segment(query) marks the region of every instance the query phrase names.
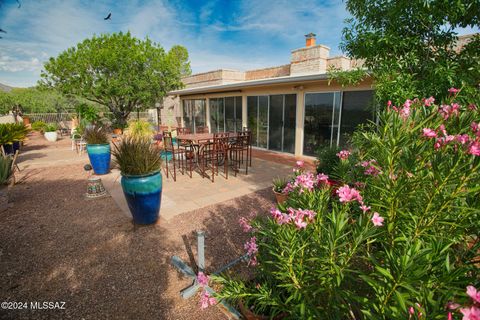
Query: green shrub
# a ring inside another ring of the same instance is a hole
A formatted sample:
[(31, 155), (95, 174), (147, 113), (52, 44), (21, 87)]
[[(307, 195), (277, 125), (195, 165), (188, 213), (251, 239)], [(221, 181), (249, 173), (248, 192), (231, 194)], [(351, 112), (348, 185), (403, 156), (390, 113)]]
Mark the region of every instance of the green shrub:
[(153, 137), (154, 131), (151, 124), (149, 122), (142, 120), (135, 120), (137, 121), (133, 121), (129, 122), (128, 126), (125, 133), (127, 135), (137, 139), (145, 139), (149, 140)]
[(335, 166), (339, 163), (339, 159), (336, 154), (340, 151), (340, 148), (336, 146), (325, 145), (319, 147), (317, 153), (317, 167), (316, 169), (317, 173), (322, 173), (330, 175), (333, 173)]
[(154, 147), (150, 142), (145, 139), (133, 138), (135, 137), (127, 136), (118, 144), (114, 143), (114, 147), (111, 154), (114, 156), (116, 165), (117, 165), (123, 175), (143, 175), (158, 171), (161, 169), (161, 158), (157, 148)]
[(34, 121), (31, 126), (32, 130), (38, 131), (43, 133), (46, 125), (48, 125), (45, 122), (41, 121)]
[(250, 221), (242, 220), (243, 230), (250, 230), (252, 236), (245, 246), (251, 265), (255, 265), (253, 281), (224, 275), (216, 278), (223, 286), (216, 298), (235, 302), (241, 300), (259, 312), (272, 316), (284, 313), (291, 319), (447, 319), (447, 311), (454, 312), (453, 319), (460, 319), (459, 310), (445, 310), (449, 302), (466, 303), (465, 288), (470, 285), (480, 287), (480, 273), (473, 259), (478, 259), (480, 244), (478, 237), (480, 214), (480, 113), (475, 105), (460, 105), (450, 100), (441, 105), (433, 105), (433, 98), (423, 100), (407, 101), (403, 107), (390, 107), (379, 115), (379, 124), (376, 130), (360, 130), (354, 134), (350, 154), (344, 153), (334, 173), (339, 183), (333, 187), (325, 175), (305, 172), (296, 177), (287, 201), (271, 211), (271, 216)]
[(59, 127), (58, 124), (54, 123), (49, 123), (47, 124), (46, 124), (44, 128), (44, 132), (53, 132), (57, 131)]

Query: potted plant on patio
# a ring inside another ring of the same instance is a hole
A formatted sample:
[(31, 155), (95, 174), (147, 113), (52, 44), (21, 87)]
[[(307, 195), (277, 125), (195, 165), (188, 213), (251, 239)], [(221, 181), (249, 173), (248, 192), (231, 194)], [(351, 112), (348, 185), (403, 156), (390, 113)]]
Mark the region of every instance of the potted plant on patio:
[(113, 134), (117, 135), (121, 135), (123, 133), (124, 125), (123, 125), (120, 123), (115, 121), (115, 122), (112, 123)]
[(59, 126), (55, 123), (50, 123), (46, 125), (45, 124), (44, 131), (45, 132), (44, 135), (45, 137), (48, 141), (53, 142), (57, 141), (58, 137), (57, 133), (58, 127)]
[(277, 177), (278, 178), (273, 179), (273, 189), (272, 189), (278, 204), (281, 204), (286, 201), (287, 197), (287, 195), (283, 193), (283, 191), (287, 184), (287, 180), (285, 178), (281, 178)]
[(0, 155), (0, 213), (8, 208), (9, 190), (11, 186), (12, 168), (12, 157), (8, 156)]
[(26, 137), (29, 131), (29, 129), (23, 124), (8, 123), (6, 124), (0, 124), (0, 146), (3, 147), (4, 154), (14, 154), (20, 147), (21, 143)]
[(95, 174), (100, 175), (106, 174), (110, 171), (111, 151), (110, 145), (107, 134), (103, 127), (92, 126), (85, 129), (84, 132), (84, 138), (87, 144), (86, 149), (92, 166)]
[(161, 203), (162, 186), (161, 163), (160, 152), (151, 144), (149, 140), (126, 136), (119, 144), (115, 143), (112, 152), (116, 164), (120, 170), (122, 177), (121, 182), (122, 188), (135, 224), (150, 224), (154, 223), (158, 220)]

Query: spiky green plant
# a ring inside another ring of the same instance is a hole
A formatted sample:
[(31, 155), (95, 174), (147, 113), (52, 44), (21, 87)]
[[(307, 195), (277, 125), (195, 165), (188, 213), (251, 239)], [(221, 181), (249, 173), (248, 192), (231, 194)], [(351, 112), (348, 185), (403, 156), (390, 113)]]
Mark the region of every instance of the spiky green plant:
[(32, 130), (38, 131), (42, 133), (44, 132), (45, 127), (47, 124), (45, 122), (41, 121), (34, 121), (31, 126)]
[(148, 141), (144, 139), (127, 136), (118, 144), (114, 143), (114, 147), (112, 153), (115, 159), (114, 162), (120, 170), (123, 175), (144, 175), (155, 172), (160, 170), (161, 166), (161, 159), (159, 151)]
[(22, 124), (7, 123), (5, 124), (0, 124), (0, 145), (5, 144), (11, 144), (16, 141), (23, 141), (27, 135), (29, 131), (29, 130), (26, 126)]
[(102, 127), (93, 126), (86, 128), (84, 131), (84, 138), (88, 145), (89, 144), (104, 144), (108, 143), (108, 136), (106, 130)]
[(0, 185), (3, 185), (8, 183), (12, 175), (12, 158), (13, 157), (0, 155)]
[(57, 131), (59, 127), (58, 128), (58, 124), (54, 123), (48, 123), (44, 128), (44, 132), (53, 132)]
[(287, 180), (284, 178), (276, 177), (278, 178), (274, 178), (272, 182), (273, 182), (273, 188), (275, 192), (281, 193), (286, 186), (287, 184)]

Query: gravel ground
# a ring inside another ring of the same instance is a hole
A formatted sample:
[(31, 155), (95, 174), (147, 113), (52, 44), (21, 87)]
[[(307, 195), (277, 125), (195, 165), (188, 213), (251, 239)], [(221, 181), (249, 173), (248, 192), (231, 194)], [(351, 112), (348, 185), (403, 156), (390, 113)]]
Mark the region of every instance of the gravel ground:
[(30, 302), (35, 301), (65, 302), (65, 310), (0, 310), (0, 319), (227, 319), (216, 306), (200, 312), (198, 296), (185, 301), (179, 297), (179, 291), (192, 283), (189, 279), (180, 275), (170, 264), (171, 255), (178, 255), (189, 264), (189, 245), (192, 253), (196, 258), (196, 239), (194, 231), (200, 229), (206, 231), (206, 246), (207, 272), (211, 272), (242, 254), (242, 247), (246, 238), (238, 224), (238, 218), (253, 211), (264, 212), (272, 206), (274, 200), (270, 190), (264, 190), (219, 204), (182, 214), (167, 222), (161, 219), (155, 226), (134, 227), (131, 222), (117, 207), (110, 197), (94, 200), (86, 200), (83, 196), (86, 190), (86, 175), (80, 163), (74, 165), (23, 170), (19, 176), (20, 182), (13, 188), (11, 198), (15, 205), (0, 214), (0, 301)]

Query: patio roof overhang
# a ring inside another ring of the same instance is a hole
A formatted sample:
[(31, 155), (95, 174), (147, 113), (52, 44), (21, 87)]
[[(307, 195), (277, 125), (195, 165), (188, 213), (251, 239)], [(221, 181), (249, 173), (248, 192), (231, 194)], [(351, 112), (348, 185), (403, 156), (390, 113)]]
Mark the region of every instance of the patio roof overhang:
[(313, 74), (281, 77), (264, 79), (243, 81), (225, 84), (182, 89), (168, 92), (168, 95), (175, 95), (182, 96), (195, 94), (214, 93), (232, 92), (233, 91), (240, 92), (244, 88), (276, 85), (282, 85), (289, 84), (296, 85), (308, 82), (324, 80), (328, 80), (328, 74), (324, 73), (322, 74)]

